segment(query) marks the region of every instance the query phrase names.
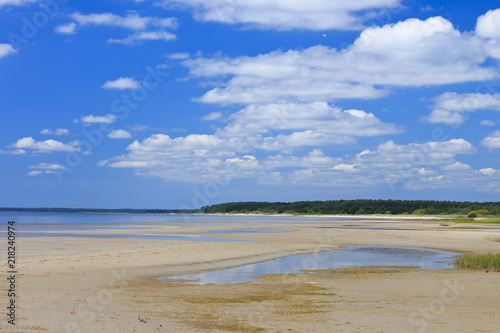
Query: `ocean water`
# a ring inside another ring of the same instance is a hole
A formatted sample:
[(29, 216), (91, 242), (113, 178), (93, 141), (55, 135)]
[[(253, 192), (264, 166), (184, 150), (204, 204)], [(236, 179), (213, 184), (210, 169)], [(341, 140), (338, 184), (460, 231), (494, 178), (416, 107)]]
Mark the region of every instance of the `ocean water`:
[[(80, 237), (103, 238), (130, 238), (176, 240), (223, 241), (241, 241), (241, 240), (217, 238), (211, 235), (235, 233), (254, 233), (287, 232), (294, 229), (251, 228), (244, 230), (235, 230), (230, 228), (259, 224), (263, 226), (278, 223), (289, 223), (294, 224), (315, 222), (324, 223), (341, 223), (350, 220), (346, 219), (319, 217), (283, 216), (221, 216), (195, 214), (191, 215), (161, 214), (126, 214), (104, 213), (49, 213), (27, 212), (0, 212), (0, 220), (6, 222), (12, 220), (16, 221), (16, 228), (19, 236), (30, 237)], [(175, 229), (181, 226), (202, 226), (227, 227), (228, 229), (193, 234), (175, 233)], [(147, 233), (147, 228), (163, 228), (165, 232)], [(5, 235), (5, 230), (0, 228), (0, 235)], [(103, 231), (109, 231), (105, 234), (99, 233)], [(82, 230), (86, 233), (78, 233)]]

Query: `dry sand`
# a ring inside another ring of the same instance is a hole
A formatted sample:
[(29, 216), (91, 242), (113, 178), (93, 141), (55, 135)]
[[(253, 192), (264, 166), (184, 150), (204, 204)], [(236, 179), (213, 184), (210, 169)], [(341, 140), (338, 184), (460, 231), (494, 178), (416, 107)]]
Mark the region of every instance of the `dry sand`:
[[(17, 316), (15, 330), (2, 319), (0, 332), (271, 332), (500, 332), (500, 273), (487, 273), (483, 271), (392, 269), (385, 268), (349, 269), (282, 275), (268, 275), (263, 280), (231, 285), (191, 285), (154, 278), (165, 275), (180, 275), (227, 268), (295, 254), (337, 249), (349, 244), (408, 246), (438, 249), (464, 253), (498, 252), (500, 245), (500, 227), (496, 225), (473, 225), (485, 229), (470, 229), (470, 225), (449, 223), (442, 227), (438, 221), (373, 219), (356, 222), (353, 228), (319, 221), (300, 224), (276, 224), (265, 226), (275, 228), (293, 228), (293, 232), (261, 234), (235, 234), (215, 235), (222, 238), (258, 240), (254, 242), (223, 242), (44, 237), (18, 239)], [(184, 226), (166, 232), (198, 232), (229, 228)], [(7, 304), (6, 294), (2, 292), (1, 304)], [(165, 231), (144, 229), (146, 233)], [(263, 226), (249, 224), (246, 228)], [(393, 228), (398, 230), (377, 230)]]

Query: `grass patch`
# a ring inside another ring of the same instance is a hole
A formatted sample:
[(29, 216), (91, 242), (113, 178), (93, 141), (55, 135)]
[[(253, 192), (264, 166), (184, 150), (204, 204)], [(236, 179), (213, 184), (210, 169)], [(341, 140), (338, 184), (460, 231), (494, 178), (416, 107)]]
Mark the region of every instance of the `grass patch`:
[(234, 321), (223, 321), (219, 318), (211, 314), (206, 314), (195, 320), (189, 322), (195, 327), (212, 331), (213, 330), (222, 330), (232, 332), (236, 332), (255, 333), (264, 331), (266, 329), (259, 327), (253, 326), (246, 323)]
[(460, 218), (458, 219), (443, 219), (439, 221), (444, 222), (448, 222), (463, 223), (467, 223), (486, 224), (500, 224), (500, 218), (495, 218), (479, 219), (475, 220), (475, 219), (464, 218)]
[(445, 223), (440, 223), (440, 226), (449, 226), (449, 224)]
[(455, 259), (454, 265), (460, 268), (469, 269), (485, 269), (491, 271), (500, 272), (500, 253), (495, 254), (489, 253), (488, 254), (482, 255), (469, 256), (465, 256)]

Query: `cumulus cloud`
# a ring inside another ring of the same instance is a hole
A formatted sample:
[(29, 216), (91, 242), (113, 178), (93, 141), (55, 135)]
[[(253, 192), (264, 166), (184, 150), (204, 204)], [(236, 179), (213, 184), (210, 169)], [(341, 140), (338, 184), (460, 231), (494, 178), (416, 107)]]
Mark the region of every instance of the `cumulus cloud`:
[(125, 16), (121, 16), (111, 13), (101, 13), (83, 14), (76, 12), (70, 15), (72, 22), (55, 27), (55, 32), (62, 34), (74, 34), (77, 29), (88, 26), (104, 26), (117, 27), (133, 31), (133, 33), (124, 38), (112, 38), (108, 39), (108, 43), (116, 43), (126, 45), (136, 45), (143, 41), (154, 40), (160, 40), (169, 41), (175, 39), (176, 35), (165, 31), (164, 29), (175, 29), (178, 24), (177, 19), (171, 17), (165, 18), (141, 16), (135, 11), (131, 11)]
[(224, 104), (239, 103), (267, 103), (279, 100), (306, 101), (322, 100), (329, 101), (342, 98), (377, 98), (387, 95), (387, 89), (393, 86), (412, 86), (435, 85), (488, 80), (498, 77), (498, 69), (482, 66), (488, 57), (483, 50), (484, 40), (476, 36), (456, 30), (450, 22), (441, 17), (432, 17), (426, 20), (411, 19), (393, 24), (365, 29), (352, 45), (342, 50), (333, 49), (326, 46), (315, 46), (305, 49), (284, 51), (280, 50), (252, 57), (227, 58), (219, 55), (208, 58), (201, 57), (186, 60), (182, 63), (188, 67), (191, 75), (195, 77), (222, 81), (219, 86), (205, 93), (198, 101)]
[(9, 147), (25, 150), (23, 149), (29, 149), (44, 153), (48, 153), (54, 151), (58, 151), (67, 152), (75, 151), (79, 150), (70, 144), (65, 144), (61, 142), (53, 140), (37, 141), (31, 137), (25, 137), (20, 139), (14, 144)]
[(77, 26), (75, 22), (70, 22), (70, 23), (58, 26), (55, 27), (54, 30), (56, 33), (61, 34), (65, 34), (69, 35), (74, 34)]
[[(359, 110), (344, 110), (321, 102), (303, 104), (287, 103), (283, 104), (251, 105), (224, 119), (225, 126), (216, 130), (214, 134), (191, 134), (184, 137), (173, 138), (164, 134), (154, 134), (141, 142), (136, 140), (127, 147), (128, 154), (111, 159), (107, 166), (123, 168), (127, 167), (138, 169), (142, 173), (169, 179), (193, 182), (218, 174), (226, 165), (237, 165), (245, 170), (245, 176), (249, 176), (257, 170), (270, 170), (280, 167), (292, 167), (314, 165), (332, 168), (339, 161), (326, 156), (318, 147), (339, 144), (355, 143), (357, 137), (371, 137), (398, 133), (402, 131), (394, 125), (382, 122), (372, 114)], [(307, 155), (300, 158), (289, 154), (296, 150), (301, 150), (309, 147), (313, 150)], [(268, 156), (260, 162), (255, 157), (258, 152)], [(276, 156), (270, 152), (281, 152)], [(213, 115), (208, 118), (220, 118)]]
[(57, 170), (64, 169), (64, 166), (60, 165), (56, 163), (52, 164), (46, 163), (38, 163), (40, 164), (30, 166), (31, 169), (35, 169), (50, 170)]
[(173, 18), (141, 17), (137, 12), (134, 11), (129, 13), (125, 16), (121, 16), (110, 13), (95, 13), (86, 15), (76, 12), (70, 15), (70, 18), (80, 26), (94, 25), (95, 26), (111, 26), (125, 28), (131, 30), (144, 30), (150, 27), (167, 28), (175, 28), (177, 25), (177, 19)]
[[(0, 58), (1, 58), (5, 56), (9, 56), (8, 55), (16, 53), (16, 50), (10, 44), (0, 43)], [(1, 3), (0, 6), (1, 8)]]
[(30, 171), (28, 174), (28, 176), (36, 176), (42, 174), (43, 174), (43, 172), (38, 170), (32, 170), (34, 171)]
[(114, 139), (125, 139), (132, 138), (132, 135), (128, 131), (120, 129), (116, 130), (114, 130), (110, 133), (108, 135), (109, 138)]
[(498, 130), (491, 133), (481, 141), (481, 144), (486, 147), (492, 149), (496, 149), (500, 148), (500, 130)]
[(161, 40), (168, 41), (176, 39), (176, 35), (168, 32), (162, 31), (148, 31), (146, 32), (137, 32), (128, 36), (128, 37), (121, 39), (112, 38), (107, 41), (109, 43), (121, 44), (126, 45), (136, 45), (142, 41), (157, 40)]
[(487, 38), (500, 38), (500, 8), (495, 10), (490, 10), (485, 14), (479, 17), (477, 21), (476, 28), (476, 33), (480, 36)]
[(66, 129), (59, 128), (54, 131), (51, 129), (43, 129), (40, 133), (40, 134), (53, 135), (59, 136), (62, 135), (68, 135), (70, 130)]
[(442, 123), (448, 125), (458, 125), (464, 123), (466, 120), (462, 113), (481, 111), (482, 110), (493, 110), (500, 111), (500, 94), (492, 94), (470, 93), (460, 94), (453, 92), (446, 92), (434, 98), (434, 108), (430, 115), (424, 118), (424, 120), (430, 123)]
[(86, 124), (103, 123), (113, 123), (116, 121), (117, 117), (113, 114), (109, 114), (104, 116), (95, 116), (91, 114), (91, 115), (81, 117), (81, 121)]
[(113, 81), (108, 81), (101, 86), (102, 88), (109, 89), (116, 89), (120, 90), (131, 89), (136, 89), (140, 87), (140, 82), (137, 81), (132, 78), (126, 77), (120, 77), (120, 78)]
[(4, 7), (5, 6), (23, 6), (41, 1), (39, 0), (0, 0), (0, 8)]
[(341, 0), (313, 0), (305, 2), (295, 1), (267, 0), (268, 1), (252, 0), (247, 1), (225, 0), (162, 0), (161, 3), (168, 8), (191, 8), (196, 19), (203, 21), (210, 21), (231, 24), (242, 24), (246, 26), (262, 29), (290, 30), (295, 29), (322, 30), (334, 29), (343, 30), (357, 30), (362, 28), (364, 23), (368, 18), (372, 18), (383, 9), (400, 7), (400, 0), (361, 0), (348, 2)]
[(480, 126), (495, 126), (496, 124), (496, 122), (495, 121), (487, 120), (483, 120), (480, 122)]

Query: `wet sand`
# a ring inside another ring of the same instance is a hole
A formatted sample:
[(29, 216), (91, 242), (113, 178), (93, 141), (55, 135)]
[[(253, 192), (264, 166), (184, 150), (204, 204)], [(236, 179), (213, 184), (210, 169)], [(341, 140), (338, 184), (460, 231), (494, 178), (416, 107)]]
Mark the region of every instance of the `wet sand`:
[[(167, 275), (181, 275), (228, 268), (291, 255), (338, 249), (345, 245), (384, 245), (429, 248), (465, 253), (497, 252), (500, 247), (500, 232), (498, 225), (470, 225), (447, 222), (450, 226), (440, 226), (439, 221), (370, 219), (340, 224), (328, 224), (323, 221), (313, 221), (301, 224), (274, 223), (267, 228), (290, 228), (296, 231), (280, 233), (243, 233), (217, 234), (218, 238), (254, 240), (254, 242), (223, 242), (57, 237), (18, 238), (18, 314), (16, 328), (18, 332), (403, 332), (496, 332), (500, 326), (500, 273), (487, 273), (483, 271), (393, 269), (385, 268), (349, 269), (282, 275), (269, 275), (261, 280), (232, 285), (188, 285), (174, 281), (160, 281), (157, 277)], [(204, 227), (187, 226), (168, 231), (144, 229), (144, 232), (176, 232), (193, 233), (229, 229), (225, 227)], [(0, 332), (14, 332), (2, 320)], [(260, 228), (264, 225), (249, 225), (239, 229)]]

